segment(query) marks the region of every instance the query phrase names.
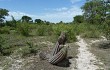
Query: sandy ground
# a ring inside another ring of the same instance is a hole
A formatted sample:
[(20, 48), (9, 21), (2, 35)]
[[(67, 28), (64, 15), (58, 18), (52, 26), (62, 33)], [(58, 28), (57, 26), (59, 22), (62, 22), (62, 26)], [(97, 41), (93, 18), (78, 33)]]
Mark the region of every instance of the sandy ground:
[[(77, 61), (76, 60), (77, 64), (77, 70), (104, 70), (104, 68), (103, 67), (99, 67), (99, 65), (103, 66), (103, 63), (99, 61), (101, 60), (97, 60), (95, 55), (90, 52), (88, 47), (86, 47), (90, 45), (88, 44), (83, 40), (85, 39), (83, 39), (79, 36), (77, 36), (78, 41), (79, 40), (77, 43), (80, 47), (78, 49), (79, 53), (77, 54), (78, 58), (76, 59)], [(74, 70), (74, 69), (75, 68), (71, 69)]]
[[(67, 43), (69, 44), (65, 44), (69, 46), (68, 51), (68, 55), (67, 59), (66, 59), (57, 65), (53, 65), (51, 64), (46, 60), (40, 60), (39, 56), (37, 55), (39, 54), (33, 55), (31, 55), (24, 58), (22, 58), (18, 55), (17, 57), (16, 53), (14, 57), (14, 55), (12, 56), (7, 56), (3, 61), (4, 65), (2, 66), (0, 66), (0, 70), (70, 70), (71, 68), (76, 66), (75, 63), (76, 63), (75, 60), (77, 57), (76, 58), (78, 46), (74, 43)], [(39, 44), (44, 44), (48, 46), (49, 47), (44, 47), (42, 50), (43, 52), (50, 53), (52, 49), (54, 46), (55, 45), (51, 42), (48, 41), (44, 42), (39, 42)], [(74, 60), (74, 64), (73, 62)]]
[[(107, 39), (103, 37), (102, 39), (98, 40), (90, 40), (90, 42), (88, 42), (79, 36), (77, 36), (78, 42), (74, 43), (71, 43), (65, 44), (69, 46), (68, 53), (68, 59), (63, 61), (57, 65), (53, 65), (51, 64), (46, 60), (40, 60), (38, 54), (29, 56), (25, 58), (22, 58), (18, 56), (19, 57), (8, 57), (4, 59), (9, 60), (9, 62), (11, 62), (10, 64), (12, 65), (8, 66), (8, 68), (4, 69), (2, 68), (4, 67), (0, 67), (0, 70), (106, 70), (103, 63), (100, 59), (97, 59), (97, 58), (94, 54), (90, 52), (90, 50), (89, 46), (91, 46), (91, 44), (104, 40), (105, 40)], [(46, 42), (41, 42), (38, 44), (44, 44), (48, 46), (49, 47), (45, 47), (41, 50), (47, 53), (48, 53), (52, 52), (50, 50), (54, 47), (50, 47), (55, 45), (54, 44), (48, 41)]]

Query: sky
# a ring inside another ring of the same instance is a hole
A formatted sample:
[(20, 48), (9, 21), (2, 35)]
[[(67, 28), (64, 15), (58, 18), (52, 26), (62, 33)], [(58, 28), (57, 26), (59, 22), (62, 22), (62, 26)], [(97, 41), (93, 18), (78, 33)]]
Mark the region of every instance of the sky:
[(69, 22), (73, 21), (73, 18), (74, 16), (83, 14), (82, 9), (81, 11), (81, 6), (83, 6), (86, 1), (87, 0), (0, 0), (0, 8), (4, 8), (8, 10), (9, 10), (9, 16), (5, 18), (8, 20), (11, 20), (11, 15), (15, 17), (16, 20), (21, 19), (22, 16), (27, 15), (25, 16), (30, 16), (33, 20), (38, 19), (40, 19), (52, 22), (58, 22), (62, 21), (65, 22)]

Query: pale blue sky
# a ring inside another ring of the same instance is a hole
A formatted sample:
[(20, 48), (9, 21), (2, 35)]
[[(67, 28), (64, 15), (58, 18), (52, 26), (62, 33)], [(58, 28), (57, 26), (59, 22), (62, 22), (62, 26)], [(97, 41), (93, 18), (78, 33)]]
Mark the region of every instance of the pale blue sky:
[[(20, 19), (23, 15), (25, 15), (29, 16), (33, 18), (33, 20), (35, 19), (39, 19), (39, 18), (43, 20), (46, 20), (52, 22), (60, 22), (58, 21), (70, 22), (72, 21), (74, 16), (76, 15), (80, 15), (82, 14), (82, 10), (80, 8), (83, 4), (84, 6), (85, 0), (0, 0), (0, 8), (4, 8), (9, 10), (10, 11), (9, 14), (14, 16), (16, 19)], [(12, 19), (9, 17), (7, 17), (7, 19)]]

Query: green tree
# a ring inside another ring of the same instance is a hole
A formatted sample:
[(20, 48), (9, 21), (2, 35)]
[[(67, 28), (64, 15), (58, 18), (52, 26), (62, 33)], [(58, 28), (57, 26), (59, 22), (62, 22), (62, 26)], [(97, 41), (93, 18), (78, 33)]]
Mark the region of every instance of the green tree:
[(103, 23), (105, 20), (106, 15), (107, 11), (108, 4), (107, 6), (104, 0), (87, 0), (87, 3), (86, 1), (85, 5), (82, 6), (82, 7), (84, 14), (83, 14), (86, 21), (93, 24), (96, 23)]
[(74, 22), (77, 23), (83, 23), (84, 21), (84, 17), (82, 15), (78, 15), (74, 17)]
[(0, 24), (2, 24), (5, 18), (5, 16), (6, 16), (10, 15), (8, 13), (9, 11), (5, 9), (0, 8)]
[(35, 19), (35, 23), (36, 23), (40, 24), (44, 22), (40, 19)]
[(32, 18), (28, 16), (22, 16), (21, 20), (23, 21), (21, 22), (27, 22), (28, 23), (32, 21)]

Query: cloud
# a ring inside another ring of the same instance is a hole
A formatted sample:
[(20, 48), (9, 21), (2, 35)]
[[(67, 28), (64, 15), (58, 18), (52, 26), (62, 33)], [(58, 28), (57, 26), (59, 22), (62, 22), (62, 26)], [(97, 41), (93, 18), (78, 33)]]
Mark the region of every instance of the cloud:
[(12, 12), (10, 10), (9, 15), (8, 17), (5, 17), (9, 20), (12, 18), (9, 16), (14, 16), (15, 18), (16, 19), (21, 19), (21, 17), (27, 15), (25, 16), (36, 17), (35, 15), (29, 14), (22, 12), (18, 11)]
[(55, 11), (65, 11), (69, 9), (67, 7), (64, 7), (60, 8), (52, 9)]
[(72, 4), (82, 1), (80, 0), (70, 0)]
[(18, 12), (9, 12), (9, 14), (14, 16), (21, 17), (25, 15), (33, 17), (35, 16), (33, 15), (22, 12), (16, 11)]
[[(78, 15), (82, 15), (83, 12), (82, 11), (80, 8), (81, 7), (75, 6), (73, 6), (64, 10), (59, 10), (61, 11), (57, 10), (53, 12), (55, 13), (51, 12), (53, 13), (49, 13), (45, 14), (43, 18), (46, 18), (47, 20), (47, 18), (51, 21), (60, 22), (58, 21), (71, 22), (72, 21), (74, 16)], [(63, 8), (59, 8), (57, 9), (61, 9)]]
[[(25, 15), (29, 16), (33, 18), (33, 21), (35, 19), (39, 19), (46, 20), (52, 22), (58, 22), (62, 21), (67, 22), (71, 22), (72, 21), (74, 16), (79, 15), (83, 14), (82, 13), (81, 9), (79, 8), (81, 7), (75, 6), (71, 6), (73, 7), (65, 8), (67, 7), (53, 9), (52, 8), (53, 12), (44, 13), (43, 15), (37, 15), (39, 14), (33, 15), (34, 14), (29, 14), (22, 12), (17, 11), (15, 12), (9, 12), (9, 15), (11, 16), (11, 15), (15, 17), (15, 19), (21, 19), (21, 17)], [(8, 20), (12, 18), (10, 17), (8, 17), (7, 18)]]

